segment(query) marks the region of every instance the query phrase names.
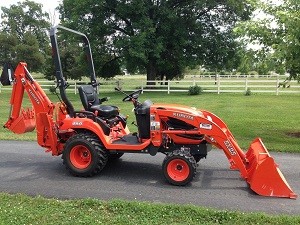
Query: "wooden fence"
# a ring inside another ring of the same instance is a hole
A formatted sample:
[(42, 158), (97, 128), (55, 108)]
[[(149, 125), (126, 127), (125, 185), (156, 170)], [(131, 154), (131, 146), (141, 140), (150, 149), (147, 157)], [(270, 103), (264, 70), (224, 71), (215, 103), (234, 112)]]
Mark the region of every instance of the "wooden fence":
[[(220, 94), (223, 93), (242, 93), (249, 90), (253, 93), (273, 93), (277, 95), (281, 93), (289, 93), (300, 94), (300, 84), (296, 81), (291, 81), (285, 85), (285, 89), (282, 85), (286, 78), (285, 76), (252, 76), (248, 75), (230, 76), (217, 75), (213, 76), (203, 76), (195, 75), (189, 76), (182, 80), (147, 81), (145, 78), (141, 79), (130, 75), (128, 76), (124, 76), (119, 79), (105, 80), (100, 81), (100, 92), (109, 92), (114, 91), (114, 88), (118, 86), (125, 91), (131, 91), (140, 89), (144, 92), (164, 92), (168, 94), (172, 92), (188, 92), (189, 87), (197, 85), (203, 89), (203, 92), (208, 92)], [(77, 94), (77, 87), (84, 83), (81, 81), (69, 81), (69, 86), (66, 91)], [(45, 91), (49, 91), (50, 87), (55, 87), (55, 81), (50, 81), (40, 80), (39, 83)], [(11, 87), (4, 87), (0, 85), (0, 92), (6, 90), (11, 90)]]

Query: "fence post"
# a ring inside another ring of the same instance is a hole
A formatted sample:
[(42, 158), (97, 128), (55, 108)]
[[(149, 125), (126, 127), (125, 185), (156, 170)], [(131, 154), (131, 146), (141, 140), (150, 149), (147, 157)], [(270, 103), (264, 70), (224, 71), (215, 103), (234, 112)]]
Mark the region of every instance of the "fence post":
[(193, 77), (193, 86), (197, 85), (196, 84), (195, 77)]
[(276, 95), (279, 95), (279, 75), (277, 75), (276, 88)]
[(167, 89), (168, 87), (167, 91), (169, 95), (170, 93), (170, 80), (166, 81), (168, 82)]
[(145, 82), (141, 81), (141, 90), (142, 90), (141, 92), (143, 95), (144, 91), (144, 84), (143, 83)]
[(246, 75), (245, 82), (245, 91), (247, 91), (248, 87), (248, 75)]
[(220, 75), (216, 75), (217, 81), (217, 93), (220, 94)]
[(76, 96), (77, 93), (77, 82), (75, 80), (74, 83), (75, 81), (74, 86), (74, 92)]

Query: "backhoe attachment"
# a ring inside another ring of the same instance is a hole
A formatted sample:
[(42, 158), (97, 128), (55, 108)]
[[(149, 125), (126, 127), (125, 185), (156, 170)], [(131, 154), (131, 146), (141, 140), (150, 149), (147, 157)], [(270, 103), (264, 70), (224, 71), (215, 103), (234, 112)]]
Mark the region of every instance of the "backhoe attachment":
[[(55, 122), (53, 119), (53, 114), (55, 106), (50, 100), (39, 84), (35, 81), (30, 73), (27, 69), (27, 63), (20, 62), (16, 69), (13, 77), (14, 79), (10, 82), (13, 86), (10, 102), (11, 106), (8, 119), (4, 126), (6, 128), (15, 133), (20, 134), (33, 131), (36, 127), (37, 141), (40, 146), (45, 147), (48, 151), (52, 151), (53, 155), (60, 155), (60, 149), (58, 148), (57, 131)], [(26, 92), (31, 103), (31, 107), (26, 109), (22, 109), (22, 105), (24, 94)], [(8, 77), (5, 75), (0, 77), (7, 81)]]
[[(24, 92), (24, 87), (26, 83), (25, 77), (25, 73), (23, 73), (23, 77), (22, 81), (15, 76), (14, 71), (11, 65), (6, 63), (3, 68), (3, 71), (0, 79), (3, 86), (13, 85), (12, 95), (10, 101), (11, 106), (9, 114), (9, 120), (5, 123), (4, 127), (8, 129), (17, 134), (22, 134), (28, 132), (34, 131), (36, 124), (35, 117), (35, 113), (33, 108), (21, 109)], [(25, 68), (19, 66), (16, 71), (19, 76)]]

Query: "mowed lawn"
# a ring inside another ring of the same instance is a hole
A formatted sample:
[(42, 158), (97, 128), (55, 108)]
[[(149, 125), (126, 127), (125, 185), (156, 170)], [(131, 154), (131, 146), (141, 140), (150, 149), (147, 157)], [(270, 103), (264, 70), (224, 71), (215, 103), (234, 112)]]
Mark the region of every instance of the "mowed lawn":
[[(30, 197), (22, 194), (14, 195), (0, 193), (0, 225), (21, 224), (136, 224), (233, 224), (300, 224), (300, 219), (299, 215), (292, 216), (288, 215), (268, 215), (260, 213), (251, 213), (224, 211), (189, 205), (157, 204), (118, 200), (104, 201), (88, 199), (76, 200), (68, 200), (46, 199), (42, 197)], [(300, 95), (276, 95), (258, 94), (247, 96), (240, 94), (204, 94), (196, 96), (189, 96), (185, 93), (173, 93), (169, 95), (158, 92), (141, 94), (140, 101), (150, 99), (155, 103), (177, 103), (211, 111), (223, 119), (232, 131), (241, 147), (245, 149), (255, 137), (260, 136), (269, 150), (292, 152), (300, 152), (300, 139), (292, 136), (300, 131), (300, 123), (299, 116), (300, 108), (299, 101)], [(122, 102), (123, 95), (115, 92), (101, 93), (101, 97), (108, 96), (112, 98), (106, 103), (119, 106), (123, 114), (129, 115), (128, 124), (135, 120), (132, 110), (133, 106), (128, 102)], [(7, 119), (9, 111), (9, 92), (1, 92), (0, 97), (0, 125), (4, 124)], [(35, 132), (22, 135), (14, 135), (0, 126), (0, 139), (35, 140)], [(68, 94), (76, 109), (82, 108), (78, 95)], [(57, 97), (52, 94), (48, 95), (53, 102), (57, 102)], [(130, 125), (132, 131), (136, 130), (134, 126)], [(30, 105), (26, 99), (24, 105)]]
[[(300, 140), (299, 136), (300, 132), (300, 94), (287, 94), (277, 96), (273, 94), (253, 94), (247, 97), (243, 93), (235, 94), (225, 94), (203, 93), (202, 95), (190, 96), (186, 93), (175, 93), (167, 94), (163, 92), (146, 92), (140, 96), (140, 102), (150, 98), (154, 103), (172, 103), (181, 104), (207, 110), (212, 112), (221, 118), (228, 126), (242, 148), (246, 150), (253, 139), (257, 137), (261, 137), (269, 151), (296, 152), (300, 152)], [(35, 140), (35, 132), (19, 135), (12, 134), (1, 126), (7, 121), (9, 110), (9, 103), (10, 93), (7, 91), (0, 93), (0, 139), (6, 140), (10, 139), (27, 140)], [(132, 103), (128, 102), (122, 102), (124, 95), (117, 92), (110, 92), (106, 93), (100, 93), (101, 97), (110, 96), (110, 101), (103, 103), (119, 106), (122, 114), (129, 115), (128, 121), (129, 127), (132, 132), (136, 131), (136, 127), (130, 124), (135, 118), (132, 109)], [(83, 109), (79, 99), (79, 95), (72, 94), (68, 94), (76, 109)], [(47, 94), (53, 102), (57, 102), (58, 100), (55, 94)], [(30, 105), (26, 99), (24, 105)]]

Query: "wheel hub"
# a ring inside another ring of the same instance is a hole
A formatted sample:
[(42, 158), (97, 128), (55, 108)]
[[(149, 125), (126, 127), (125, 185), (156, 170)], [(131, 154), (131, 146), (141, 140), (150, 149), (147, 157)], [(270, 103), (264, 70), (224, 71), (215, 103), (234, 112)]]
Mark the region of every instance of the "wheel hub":
[(70, 160), (73, 166), (79, 169), (85, 169), (90, 165), (92, 161), (92, 157), (88, 148), (83, 145), (77, 145), (72, 148), (70, 152)]
[(181, 172), (183, 168), (183, 166), (178, 164), (176, 167), (177, 170)]
[(179, 182), (183, 181), (188, 178), (189, 174), (190, 174), (190, 170), (188, 165), (186, 161), (185, 163), (185, 160), (177, 158), (176, 158), (172, 160), (171, 160), (168, 165), (167, 168), (167, 172), (171, 179), (172, 179), (175, 181)]

